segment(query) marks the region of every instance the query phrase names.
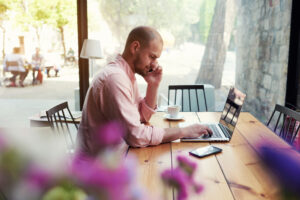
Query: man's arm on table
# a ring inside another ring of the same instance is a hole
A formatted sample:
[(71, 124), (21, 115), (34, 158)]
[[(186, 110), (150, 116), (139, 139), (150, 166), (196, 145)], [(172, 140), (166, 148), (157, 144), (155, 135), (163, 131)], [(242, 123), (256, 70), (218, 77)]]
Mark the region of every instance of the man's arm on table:
[(212, 133), (212, 131), (206, 126), (198, 124), (194, 124), (187, 127), (181, 128), (167, 128), (165, 129), (165, 133), (163, 137), (162, 143), (170, 142), (171, 141), (182, 138), (186, 137), (195, 138), (200, 136), (204, 134), (208, 134), (211, 135)]

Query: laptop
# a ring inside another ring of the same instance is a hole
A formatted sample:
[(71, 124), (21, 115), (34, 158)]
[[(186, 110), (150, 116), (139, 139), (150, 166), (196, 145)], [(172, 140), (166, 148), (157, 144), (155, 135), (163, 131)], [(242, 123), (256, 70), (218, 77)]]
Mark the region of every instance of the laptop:
[[(225, 142), (229, 141), (232, 137), (235, 127), (237, 123), (240, 112), (245, 99), (246, 95), (237, 89), (233, 87), (231, 87), (227, 98), (225, 104), (219, 123), (200, 123), (207, 126), (213, 131), (213, 133), (211, 137), (210, 137), (206, 135), (203, 135), (197, 138), (182, 138), (181, 141), (194, 141), (215, 142)], [(184, 127), (191, 124), (185, 123), (181, 123), (180, 122), (179, 127)]]

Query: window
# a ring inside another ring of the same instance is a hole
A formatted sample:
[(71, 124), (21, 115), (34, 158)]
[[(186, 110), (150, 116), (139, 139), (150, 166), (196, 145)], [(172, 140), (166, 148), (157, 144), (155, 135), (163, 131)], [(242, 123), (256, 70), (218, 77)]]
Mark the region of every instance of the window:
[[(78, 76), (77, 53), (77, 29), (76, 6), (76, 1), (72, 0), (66, 0), (62, 1), (56, 0), (51, 1), (41, 0), (5, 1), (0, 0), (0, 5), (0, 39), (0, 49), (2, 53), (0, 59), (1, 64), (0, 71), (0, 103), (1, 107), (0, 118), (0, 127), (14, 127), (16, 126), (29, 127), (29, 117), (39, 113), (42, 110), (46, 110), (63, 101), (68, 101), (70, 107), (73, 111), (75, 108), (74, 89), (78, 87)], [(28, 74), (23, 82), (24, 87), (21, 87), (21, 78), (17, 77), (15, 83), (17, 87), (8, 87), (13, 85), (11, 70), (6, 71), (3, 67), (5, 57), (10, 56), (15, 46), (19, 49), (18, 53), (22, 58), (24, 63), (21, 67), (23, 71), (28, 70)], [(38, 50), (39, 52), (38, 56), (33, 56)], [(36, 61), (33, 57), (37, 57)]]
[[(98, 70), (102, 67), (118, 53), (122, 53), (127, 35), (132, 28), (141, 25), (149, 25), (158, 29), (164, 40), (164, 49), (159, 61), (163, 68), (164, 74), (159, 92), (167, 97), (168, 84), (191, 84), (200, 83), (209, 84), (214, 87), (214, 97), (215, 105), (214, 110), (222, 111), (230, 86), (234, 86), (247, 94), (243, 110), (248, 111), (261, 120), (266, 121), (274, 107), (275, 103), (284, 104), (288, 57), (290, 28), (291, 1), (282, 1), (274, 0), (262, 1), (258, 0), (252, 1), (215, 1), (209, 0), (165, 1), (161, 0), (150, 3), (146, 0), (136, 1), (113, 1), (88, 0), (89, 24), (89, 36), (100, 39), (106, 60), (98, 61)], [(141, 76), (136, 76), (142, 95), (146, 90), (146, 84)]]

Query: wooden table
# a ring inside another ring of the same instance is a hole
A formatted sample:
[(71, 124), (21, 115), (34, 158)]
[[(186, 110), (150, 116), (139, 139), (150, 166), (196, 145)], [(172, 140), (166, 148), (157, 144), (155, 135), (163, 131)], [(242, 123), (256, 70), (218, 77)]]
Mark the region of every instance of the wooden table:
[[(284, 150), (293, 151), (289, 145), (282, 140), (254, 117), (249, 113), (241, 113), (236, 129), (230, 142), (224, 143), (214, 143), (212, 144), (223, 149), (222, 153), (203, 158), (197, 158), (190, 156), (188, 152), (193, 149), (211, 144), (207, 142), (184, 142), (176, 141), (152, 147), (142, 148), (129, 148), (128, 154), (136, 156), (138, 161), (138, 180), (153, 197), (149, 199), (158, 199), (154, 196), (164, 193), (167, 194), (168, 199), (173, 199), (173, 194), (172, 189), (165, 190), (159, 174), (164, 170), (176, 167), (176, 159), (177, 155), (184, 155), (198, 164), (198, 167), (195, 176), (195, 180), (204, 185), (205, 189), (200, 195), (194, 194), (188, 199), (203, 199), (208, 200), (231, 199), (255, 199), (280, 199), (278, 185), (267, 169), (263, 167), (258, 151), (257, 142), (267, 140), (277, 145)], [(221, 113), (206, 112), (196, 113), (191, 112), (189, 113), (182, 113), (188, 122), (218, 122)], [(163, 120), (164, 113), (156, 113), (152, 118), (150, 122), (152, 125), (166, 128), (169, 127), (177, 127), (179, 122)]]

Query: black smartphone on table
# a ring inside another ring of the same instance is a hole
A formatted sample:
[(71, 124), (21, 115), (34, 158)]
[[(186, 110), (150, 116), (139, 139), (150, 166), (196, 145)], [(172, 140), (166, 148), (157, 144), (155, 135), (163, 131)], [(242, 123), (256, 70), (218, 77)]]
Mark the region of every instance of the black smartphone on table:
[(194, 156), (202, 158), (206, 156), (222, 152), (222, 149), (214, 146), (212, 145), (208, 145), (210, 146), (207, 146), (195, 149), (189, 152), (189, 154), (193, 155)]

